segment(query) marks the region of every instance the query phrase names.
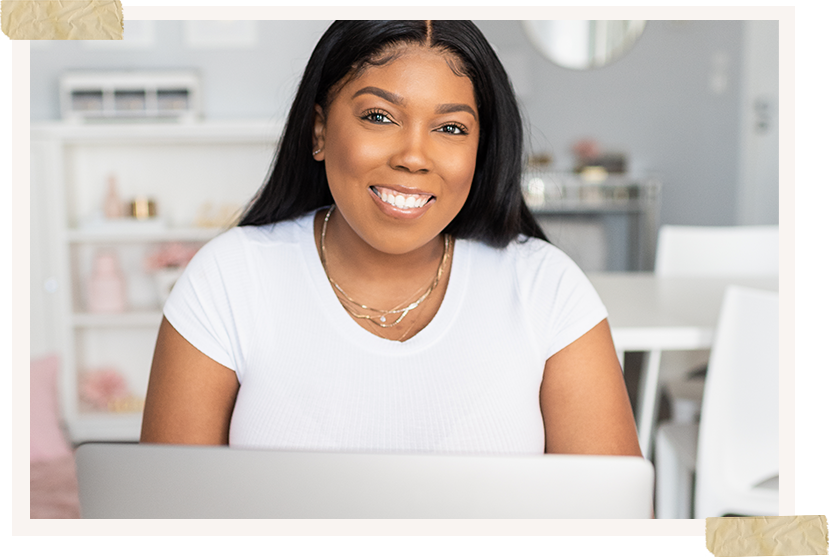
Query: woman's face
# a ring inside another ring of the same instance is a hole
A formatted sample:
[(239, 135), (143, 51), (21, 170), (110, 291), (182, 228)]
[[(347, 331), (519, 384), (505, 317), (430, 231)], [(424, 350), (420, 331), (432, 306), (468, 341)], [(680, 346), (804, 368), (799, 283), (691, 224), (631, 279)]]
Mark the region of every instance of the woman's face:
[(324, 160), (328, 182), (338, 210), (350, 228), (365, 242), (375, 249), (388, 254), (405, 254), (424, 246), (436, 238), (460, 210), (468, 196), (475, 168), (479, 134), (479, 124), (472, 81), (454, 73), (447, 62), (447, 54), (429, 48), (409, 46), (396, 58), (381, 66), (368, 66), (337, 93), (324, 117), (319, 107), (315, 128), (317, 160)]

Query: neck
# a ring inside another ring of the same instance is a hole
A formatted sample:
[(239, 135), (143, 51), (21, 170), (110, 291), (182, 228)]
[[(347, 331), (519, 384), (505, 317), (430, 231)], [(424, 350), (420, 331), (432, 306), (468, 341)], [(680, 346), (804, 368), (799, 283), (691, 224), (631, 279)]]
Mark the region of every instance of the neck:
[[(437, 236), (421, 247), (403, 254), (390, 254), (378, 250), (363, 240), (348, 224), (336, 208), (329, 218), (325, 238), (326, 259), (330, 271), (336, 271), (337, 277), (341, 274), (345, 276), (358, 275), (366, 282), (375, 284), (404, 283), (413, 282), (420, 285), (429, 275), (433, 277), (443, 257), (444, 249), (444, 239), (442, 235)], [(315, 224), (318, 252), (321, 247), (322, 229), (326, 209), (318, 213)]]

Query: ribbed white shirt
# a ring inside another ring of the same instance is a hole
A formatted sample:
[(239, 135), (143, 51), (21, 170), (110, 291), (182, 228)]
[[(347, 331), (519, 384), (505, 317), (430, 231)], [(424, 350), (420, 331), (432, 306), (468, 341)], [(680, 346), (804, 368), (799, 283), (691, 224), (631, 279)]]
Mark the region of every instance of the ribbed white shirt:
[(324, 273), (313, 239), (313, 213), (299, 219), (260, 227), (236, 227), (211, 241), (193, 258), (165, 304), (164, 314), (175, 329), (205, 355), (236, 372), (240, 387), (230, 426), (230, 446), (303, 450), (527, 454), (544, 452), (545, 439), (539, 404), (539, 390), (546, 360), (606, 317), (606, 311), (591, 284), (577, 266), (556, 247), (536, 239), (517, 241), (500, 250), (475, 241), (457, 240), (446, 294), (434, 319), (414, 337), (402, 343), (379, 338), (359, 326), (341, 306)]

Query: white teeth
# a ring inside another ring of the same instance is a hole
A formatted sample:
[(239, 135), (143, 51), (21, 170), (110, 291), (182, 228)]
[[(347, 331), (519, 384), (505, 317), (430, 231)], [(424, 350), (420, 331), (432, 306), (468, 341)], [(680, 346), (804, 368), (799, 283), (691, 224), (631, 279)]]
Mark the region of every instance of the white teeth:
[(429, 196), (409, 196), (397, 193), (397, 195), (388, 193), (384, 190), (377, 191), (377, 192), (382, 201), (401, 209), (421, 208), (429, 201)]

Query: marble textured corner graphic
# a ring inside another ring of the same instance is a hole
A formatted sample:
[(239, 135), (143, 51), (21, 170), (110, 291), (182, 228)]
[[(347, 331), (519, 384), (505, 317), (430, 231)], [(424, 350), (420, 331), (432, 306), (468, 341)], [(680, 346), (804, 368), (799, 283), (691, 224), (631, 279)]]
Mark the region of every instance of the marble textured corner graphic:
[(825, 515), (801, 515), (795, 516), (727, 517), (706, 519), (706, 548), (717, 557), (793, 556), (810, 555), (827, 555), (827, 521)]
[(123, 40), (123, 12), (120, 0), (1, 0), (0, 5), (0, 19), (2, 19), (2, 30), (9, 38), (17, 40)]

